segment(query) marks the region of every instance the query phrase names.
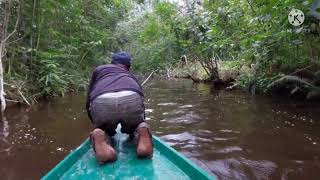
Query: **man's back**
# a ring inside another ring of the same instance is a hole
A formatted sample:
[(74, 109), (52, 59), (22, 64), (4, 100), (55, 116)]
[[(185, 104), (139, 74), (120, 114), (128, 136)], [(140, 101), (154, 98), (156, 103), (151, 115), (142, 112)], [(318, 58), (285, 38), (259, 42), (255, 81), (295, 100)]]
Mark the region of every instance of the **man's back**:
[(110, 92), (117, 92), (125, 90), (128, 90), (136, 92), (142, 96), (143, 96), (143, 91), (140, 84), (134, 75), (127, 70), (115, 65), (110, 64), (108, 65), (101, 65), (97, 67), (94, 71), (89, 85), (87, 99), (87, 104), (86, 108), (88, 109), (91, 101), (92, 101), (97, 97), (102, 94)]

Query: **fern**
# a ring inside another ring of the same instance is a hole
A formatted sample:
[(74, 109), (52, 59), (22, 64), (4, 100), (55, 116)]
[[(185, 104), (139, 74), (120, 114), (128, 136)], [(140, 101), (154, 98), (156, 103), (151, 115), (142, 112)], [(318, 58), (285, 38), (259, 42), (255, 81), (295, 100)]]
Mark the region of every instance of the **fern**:
[(295, 86), (308, 91), (315, 89), (317, 89), (317, 87), (310, 83), (300, 78), (295, 76), (291, 76), (287, 75), (288, 76), (284, 76), (279, 79), (274, 81), (270, 84), (267, 87), (268, 90), (270, 90), (277, 87), (281, 87), (289, 85), (295, 85)]
[[(313, 83), (310, 83), (303, 79), (295, 76), (291, 76), (287, 75), (288, 76), (284, 76), (279, 79), (274, 81), (269, 85), (268, 84), (267, 90), (271, 90), (275, 88), (287, 86), (289, 85), (294, 87), (293, 90), (291, 90), (290, 94), (292, 95), (298, 91), (298, 90), (305, 91), (307, 94), (306, 98), (308, 99), (312, 99), (320, 97), (320, 87), (315, 84), (315, 80)], [(320, 72), (316, 72), (315, 75), (317, 79), (318, 80), (320, 73)]]

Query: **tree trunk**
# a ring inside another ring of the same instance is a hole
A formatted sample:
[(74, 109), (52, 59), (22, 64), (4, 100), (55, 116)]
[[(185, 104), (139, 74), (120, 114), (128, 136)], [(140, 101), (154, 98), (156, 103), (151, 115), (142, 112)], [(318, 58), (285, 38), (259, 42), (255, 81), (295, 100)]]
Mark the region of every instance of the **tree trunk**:
[[(5, 94), (4, 89), (3, 60), (3, 59), (6, 55), (6, 47), (5, 47), (7, 42), (17, 31), (20, 19), (20, 1), (18, 0), (16, 1), (5, 1), (4, 8), (4, 17), (2, 23), (1, 21), (2, 27), (2, 29), (0, 29), (0, 92), (1, 112), (2, 115), (5, 110), (6, 106), (6, 101), (4, 96)], [(9, 26), (9, 22), (11, 17), (11, 9), (13, 4), (11, 3), (16, 3), (16, 12), (17, 10), (16, 22), (14, 28), (11, 33), (8, 33)]]
[(6, 107), (6, 102), (4, 96), (4, 85), (3, 76), (3, 72), (2, 57), (4, 56), (3, 51), (4, 53), (4, 42), (1, 42), (0, 45), (0, 93), (1, 109), (1, 113), (3, 113)]

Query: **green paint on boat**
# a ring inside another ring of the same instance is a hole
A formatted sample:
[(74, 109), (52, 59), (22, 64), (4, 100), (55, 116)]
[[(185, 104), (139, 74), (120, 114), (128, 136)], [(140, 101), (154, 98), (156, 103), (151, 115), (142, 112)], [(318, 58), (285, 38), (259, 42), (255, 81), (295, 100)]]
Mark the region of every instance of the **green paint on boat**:
[(131, 142), (128, 141), (127, 135), (118, 133), (115, 137), (116, 142), (115, 147), (118, 153), (118, 160), (113, 163), (103, 165), (99, 165), (95, 158), (94, 153), (91, 147), (91, 143), (88, 139), (76, 149), (72, 152), (46, 175), (41, 180), (72, 179), (83, 180), (92, 179), (160, 179), (166, 179), (170, 180), (180, 179), (213, 180), (217, 178), (210, 175), (186, 158), (181, 154), (166, 144), (157, 137), (153, 136), (154, 148), (154, 154), (152, 159), (138, 159), (135, 152), (135, 145)]

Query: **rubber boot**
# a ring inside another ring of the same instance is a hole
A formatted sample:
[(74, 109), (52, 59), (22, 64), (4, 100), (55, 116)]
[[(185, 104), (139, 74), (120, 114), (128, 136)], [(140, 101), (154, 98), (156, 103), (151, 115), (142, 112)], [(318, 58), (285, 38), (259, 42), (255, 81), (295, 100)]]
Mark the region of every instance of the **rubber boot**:
[(142, 127), (143, 128), (139, 128), (136, 130), (137, 136), (137, 154), (138, 158), (152, 158), (153, 154), (153, 148), (152, 137), (151, 133), (150, 133), (148, 128)]
[(117, 160), (117, 156), (116, 152), (112, 146), (107, 142), (109, 142), (109, 138), (108, 137), (103, 130), (97, 128), (91, 133), (90, 134), (90, 139), (92, 143), (94, 151), (95, 151), (96, 158), (99, 163), (102, 164), (109, 162), (113, 162)]

